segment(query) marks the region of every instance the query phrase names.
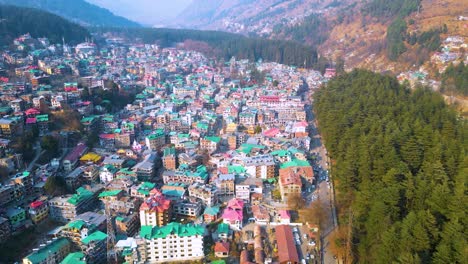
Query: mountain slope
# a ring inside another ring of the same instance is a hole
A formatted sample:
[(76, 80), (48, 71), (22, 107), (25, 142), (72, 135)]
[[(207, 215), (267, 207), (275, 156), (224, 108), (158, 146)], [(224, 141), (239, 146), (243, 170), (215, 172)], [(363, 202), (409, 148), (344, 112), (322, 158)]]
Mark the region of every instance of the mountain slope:
[(6, 4), (18, 6), (36, 8), (53, 13), (66, 18), (74, 22), (87, 26), (103, 26), (126, 27), (139, 27), (139, 24), (122, 17), (115, 15), (108, 10), (89, 3), (83, 0), (72, 0), (74, 1), (66, 0), (0, 0), (0, 4)]
[(283, 24), (297, 24), (302, 18), (315, 12), (321, 12), (331, 7), (340, 5), (341, 2), (347, 2), (350, 0), (345, 0), (338, 2), (335, 0), (198, 0), (193, 2), (190, 6), (178, 16), (176, 23), (185, 27), (204, 29), (211, 29), (228, 31), (236, 33), (254, 33), (258, 35), (266, 35), (271, 33), (276, 25)]
[(62, 43), (62, 38), (69, 43), (76, 43), (84, 41), (88, 37), (90, 36), (89, 32), (83, 27), (68, 21), (56, 15), (36, 9), (11, 6), (0, 5), (0, 44), (3, 45), (9, 44), (15, 38), (23, 34), (30, 33), (32, 37), (47, 37), (53, 43)]

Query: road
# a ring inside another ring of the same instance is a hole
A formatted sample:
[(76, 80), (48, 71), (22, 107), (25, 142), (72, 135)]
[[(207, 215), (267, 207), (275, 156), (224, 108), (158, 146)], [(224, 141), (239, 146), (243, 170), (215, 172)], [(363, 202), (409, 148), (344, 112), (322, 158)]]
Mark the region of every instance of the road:
[(320, 254), (322, 256), (321, 261), (322, 264), (334, 264), (338, 263), (336, 259), (334, 259), (334, 255), (330, 250), (330, 240), (329, 242), (330, 235), (337, 225), (336, 212), (334, 205), (334, 197), (332, 181), (328, 182), (329, 172), (329, 160), (327, 151), (322, 143), (322, 140), (317, 128), (317, 124), (312, 111), (312, 106), (308, 106), (306, 109), (309, 122), (310, 136), (312, 139), (310, 152), (316, 154), (315, 166), (318, 175), (316, 176), (317, 182), (318, 180), (317, 188), (314, 193), (316, 194), (317, 198), (322, 204), (327, 211), (327, 220), (321, 233), (320, 244), (321, 245)]
[(35, 156), (33, 160), (31, 161), (26, 170), (27, 171), (31, 172), (34, 167), (34, 166), (36, 162), (39, 158), (41, 155), (45, 153), (45, 149), (44, 152), (41, 148), (40, 144), (37, 141), (35, 148), (34, 146), (35, 152)]

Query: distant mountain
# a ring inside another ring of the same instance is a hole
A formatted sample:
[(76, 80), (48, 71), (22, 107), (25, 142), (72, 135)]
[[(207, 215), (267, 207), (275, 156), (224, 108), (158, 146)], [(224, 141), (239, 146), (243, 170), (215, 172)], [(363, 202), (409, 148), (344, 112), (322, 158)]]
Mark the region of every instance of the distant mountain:
[(0, 4), (6, 4), (18, 6), (36, 8), (53, 13), (85, 26), (123, 27), (139, 27), (140, 25), (123, 17), (117, 16), (112, 13), (108, 10), (89, 3), (83, 0), (0, 0)]
[(0, 5), (0, 44), (5, 45), (9, 44), (15, 38), (23, 34), (29, 33), (33, 37), (37, 38), (42, 37), (47, 37), (53, 43), (61, 43), (63, 38), (68, 43), (78, 43), (83, 41), (90, 36), (89, 32), (81, 26), (74, 23), (70, 22), (63, 18), (47, 12), (36, 9), (12, 6)]
[(198, 0), (193, 2), (177, 17), (176, 22), (179, 26), (202, 29), (210, 29), (221, 30), (238, 33), (254, 33), (258, 35), (267, 35), (271, 33), (275, 26), (285, 23), (292, 24), (313, 13), (321, 12), (331, 5), (338, 5), (342, 2), (347, 2), (350, 0), (344, 0), (337, 2), (337, 0)]

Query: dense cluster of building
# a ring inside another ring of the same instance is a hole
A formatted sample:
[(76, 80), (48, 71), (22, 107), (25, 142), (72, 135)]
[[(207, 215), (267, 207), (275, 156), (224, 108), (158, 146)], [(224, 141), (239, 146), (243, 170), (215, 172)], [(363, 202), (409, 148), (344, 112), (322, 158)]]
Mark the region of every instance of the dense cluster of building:
[[(74, 47), (49, 43), (47, 39), (35, 39), (26, 34), (15, 40), (11, 50), (3, 52), (0, 61), (0, 87), (2, 104), (0, 108), (0, 162), (9, 178), (0, 187), (0, 242), (7, 241), (12, 234), (19, 234), (32, 225), (51, 220), (60, 225), (43, 236), (48, 240), (23, 259), (23, 263), (104, 263), (109, 241), (117, 241), (112, 246), (121, 258), (130, 263), (156, 263), (204, 259), (210, 256), (217, 260), (231, 256), (230, 252), (238, 252), (242, 263), (296, 263), (300, 262), (293, 237), (291, 213), (287, 205), (288, 200), (299, 197), (316, 183), (310, 157), (309, 115), (305, 93), (327, 80), (319, 72), (272, 63), (242, 61), (216, 62), (197, 52), (145, 44), (135, 44), (119, 38), (103, 35), (103, 44), (84, 43)], [(16, 152), (12, 143), (29, 131), (37, 131), (38, 137), (54, 136), (60, 144), (62, 155), (43, 164), (36, 163), (26, 168), (21, 154)], [(70, 111), (80, 117), (77, 131), (61, 131), (55, 123), (59, 116)], [(58, 195), (46, 193), (46, 185), (51, 177), (61, 177), (69, 193)], [(276, 240), (268, 242), (276, 249), (265, 253), (262, 238), (269, 229), (276, 229)], [(112, 93), (115, 98), (135, 98), (120, 110), (115, 107), (118, 103), (101, 98), (104, 93)], [(249, 237), (245, 227), (255, 225), (255, 235), (240, 242), (234, 239), (237, 235)], [(255, 245), (251, 253), (245, 243)]]

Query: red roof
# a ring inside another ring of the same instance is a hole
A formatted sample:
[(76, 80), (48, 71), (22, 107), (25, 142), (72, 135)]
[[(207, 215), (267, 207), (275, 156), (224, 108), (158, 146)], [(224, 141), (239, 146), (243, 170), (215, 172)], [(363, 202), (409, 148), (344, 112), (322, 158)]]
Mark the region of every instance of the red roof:
[(218, 242), (215, 244), (214, 251), (216, 252), (229, 253), (229, 243), (225, 242)]
[(27, 109), (25, 112), (26, 115), (36, 115), (40, 114), (40, 111), (34, 108), (29, 108), (31, 109)]
[(277, 240), (278, 248), (278, 259), (280, 263), (287, 263), (289, 262), (294, 263), (298, 263), (299, 259), (291, 228), (286, 225), (278, 225), (275, 230)]
[(115, 134), (101, 134), (99, 137), (102, 139), (113, 139), (115, 138)]
[(37, 208), (43, 205), (43, 202), (41, 201), (35, 201), (31, 203), (30, 206), (32, 208)]

